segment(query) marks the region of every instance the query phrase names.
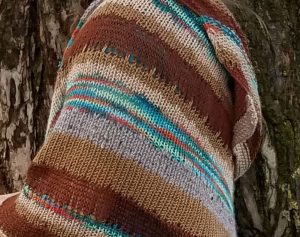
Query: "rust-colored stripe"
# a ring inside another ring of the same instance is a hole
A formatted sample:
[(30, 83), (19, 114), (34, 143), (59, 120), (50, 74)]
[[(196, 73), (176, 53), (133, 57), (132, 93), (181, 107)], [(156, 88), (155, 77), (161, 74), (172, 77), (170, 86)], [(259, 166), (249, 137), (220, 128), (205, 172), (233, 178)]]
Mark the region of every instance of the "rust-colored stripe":
[(46, 228), (42, 229), (35, 227), (25, 219), (27, 218), (20, 215), (16, 212), (15, 206), (16, 206), (17, 199), (19, 195), (15, 196), (11, 197), (4, 202), (0, 208), (0, 228), (7, 236), (11, 236), (34, 237), (40, 236), (47, 237), (55, 237), (55, 235), (51, 234)]
[[(73, 46), (65, 53), (65, 61), (81, 52), (86, 46), (90, 49), (101, 49), (109, 44), (124, 52), (132, 53), (141, 59), (143, 64), (152, 69), (156, 68), (160, 75), (168, 83), (179, 86), (180, 93), (188, 100), (193, 100), (193, 104), (202, 116), (208, 116), (208, 122), (215, 133), (219, 133), (224, 143), (230, 147), (232, 136), (232, 113), (229, 108), (228, 101), (223, 102), (217, 97), (208, 83), (200, 77), (193, 67), (184, 62), (175, 50), (171, 49), (167, 44), (159, 39), (156, 35), (146, 31), (137, 25), (133, 21), (129, 21), (114, 15), (98, 16), (88, 21), (77, 36)], [(133, 34), (123, 35), (124, 32), (136, 32)]]
[(144, 210), (131, 200), (123, 197), (112, 190), (108, 187), (96, 187), (83, 180), (73, 178), (65, 173), (65, 172), (52, 169), (42, 166), (32, 165), (28, 172), (27, 182), (34, 192), (40, 194), (46, 194), (54, 198), (55, 203), (67, 204), (71, 210), (75, 210), (82, 215), (93, 215), (96, 220), (108, 224), (117, 224), (127, 233), (134, 235), (139, 234), (146, 237), (161, 236), (169, 237), (174, 236), (189, 236), (176, 226), (172, 226), (165, 223), (152, 214), (147, 212)]

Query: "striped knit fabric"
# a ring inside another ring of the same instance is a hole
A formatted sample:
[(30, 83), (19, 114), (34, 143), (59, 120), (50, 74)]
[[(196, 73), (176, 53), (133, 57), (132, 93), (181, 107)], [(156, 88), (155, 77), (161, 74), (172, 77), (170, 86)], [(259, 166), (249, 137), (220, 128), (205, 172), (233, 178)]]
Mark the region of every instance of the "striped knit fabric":
[(65, 52), (58, 74), (44, 143), (32, 162), (20, 194), (7, 200), (0, 209), (0, 229), (8, 236), (102, 236), (122, 237), (133, 236), (147, 237), (236, 236), (235, 213), (233, 201), (234, 181), (246, 171), (255, 157), (261, 140), (262, 119), (255, 75), (249, 58), (246, 40), (231, 13), (220, 0), (96, 0), (87, 9), (74, 32)]

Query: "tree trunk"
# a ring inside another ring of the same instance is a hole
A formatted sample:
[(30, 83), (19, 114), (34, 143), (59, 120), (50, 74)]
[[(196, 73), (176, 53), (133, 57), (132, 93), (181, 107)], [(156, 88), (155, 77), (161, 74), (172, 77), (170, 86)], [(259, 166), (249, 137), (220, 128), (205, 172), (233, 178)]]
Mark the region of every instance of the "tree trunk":
[[(299, 215), (300, 195), (300, 0), (250, 0), (244, 1), (249, 8), (246, 15), (247, 9), (235, 9), (235, 13), (250, 41), (252, 57), (256, 69), (263, 108), (263, 112), (267, 125), (267, 134), (259, 156), (253, 166), (246, 175), (239, 180), (236, 185), (236, 200), (237, 218), (240, 236), (272, 236), (276, 237), (289, 236), (300, 236), (300, 219)], [(251, 12), (251, 8), (258, 16)]]
[(52, 96), (55, 77), (59, 61), (62, 57), (62, 51), (65, 47), (70, 26), (80, 9), (78, 1), (67, 0), (63, 1), (59, 0), (0, 0), (0, 80), (0, 182), (0, 192), (3, 193), (19, 190), (31, 160), (34, 155), (43, 141)]
[[(300, 34), (300, 0), (243, 0), (248, 7), (245, 11), (242, 5), (233, 9), (249, 39), (252, 57), (256, 69), (263, 106), (263, 111), (267, 126), (267, 135), (260, 154), (253, 166), (236, 184), (236, 214), (239, 230), (239, 236), (272, 236), (276, 237), (289, 236), (300, 236), (300, 220), (299, 216), (300, 190), (300, 67)], [(75, 16), (82, 11), (77, 0), (0, 0), (0, 132), (0, 193), (12, 192), (20, 189), (31, 159), (33, 158), (43, 141), (58, 63), (62, 56), (62, 51), (65, 47), (71, 25), (74, 21)]]

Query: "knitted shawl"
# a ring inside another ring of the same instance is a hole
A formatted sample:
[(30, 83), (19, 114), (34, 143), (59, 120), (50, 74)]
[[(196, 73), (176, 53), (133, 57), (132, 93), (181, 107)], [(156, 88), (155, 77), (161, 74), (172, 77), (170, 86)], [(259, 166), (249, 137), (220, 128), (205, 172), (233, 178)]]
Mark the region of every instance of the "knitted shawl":
[(58, 72), (44, 143), (34, 158), (28, 172), (21, 193), (6, 200), (0, 210), (0, 229), (8, 236), (71, 236), (106, 236), (119, 237), (136, 236), (149, 237), (236, 236), (235, 212), (233, 199), (234, 181), (247, 170), (255, 157), (261, 140), (262, 128), (262, 118), (256, 78), (249, 56), (246, 38), (227, 7), (219, 0), (96, 0), (85, 11), (65, 50)]

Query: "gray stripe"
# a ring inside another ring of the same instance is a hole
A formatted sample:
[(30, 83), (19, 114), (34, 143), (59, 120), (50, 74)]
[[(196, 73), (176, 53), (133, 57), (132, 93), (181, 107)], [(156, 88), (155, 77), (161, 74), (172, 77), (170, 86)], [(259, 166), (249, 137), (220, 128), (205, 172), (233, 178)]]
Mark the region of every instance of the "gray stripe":
[(143, 134), (139, 134), (120, 124), (102, 117), (96, 114), (81, 112), (76, 109), (70, 110), (63, 109), (54, 127), (51, 132), (69, 133), (78, 138), (91, 141), (95, 144), (103, 148), (110, 149), (128, 159), (136, 162), (146, 169), (158, 175), (168, 182), (180, 188), (193, 197), (202, 201), (207, 208), (213, 213), (224, 226), (224, 228), (232, 234), (232, 236), (236, 236), (235, 231), (235, 221), (234, 216), (229, 213), (226, 207), (209, 186), (206, 185), (206, 181), (192, 172), (188, 167), (174, 160), (168, 152), (157, 148)]

